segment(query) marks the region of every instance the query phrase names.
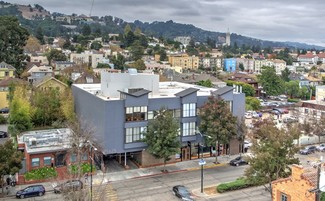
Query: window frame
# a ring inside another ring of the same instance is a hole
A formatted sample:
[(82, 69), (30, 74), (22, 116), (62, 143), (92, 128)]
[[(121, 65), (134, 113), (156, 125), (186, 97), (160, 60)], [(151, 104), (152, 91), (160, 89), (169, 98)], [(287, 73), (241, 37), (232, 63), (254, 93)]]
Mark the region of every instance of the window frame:
[[(43, 165), (46, 166), (51, 166), (52, 162), (52, 157), (50, 156), (47, 156), (43, 157)], [(47, 165), (46, 161), (50, 161), (49, 162)]]
[[(40, 165), (40, 158), (32, 158), (31, 163), (32, 167), (39, 167)], [(38, 161), (34, 161), (34, 159), (36, 160)], [(36, 162), (37, 165), (35, 165)]]

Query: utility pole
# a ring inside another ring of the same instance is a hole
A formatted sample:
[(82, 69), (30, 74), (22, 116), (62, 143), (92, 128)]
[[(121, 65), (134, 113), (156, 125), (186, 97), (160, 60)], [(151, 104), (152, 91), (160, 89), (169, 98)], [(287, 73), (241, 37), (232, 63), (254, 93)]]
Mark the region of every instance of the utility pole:
[(320, 186), (320, 176), (322, 163), (319, 163), (317, 166), (317, 186), (316, 197), (316, 201), (320, 201), (320, 196), (321, 198), (320, 193), (321, 195)]

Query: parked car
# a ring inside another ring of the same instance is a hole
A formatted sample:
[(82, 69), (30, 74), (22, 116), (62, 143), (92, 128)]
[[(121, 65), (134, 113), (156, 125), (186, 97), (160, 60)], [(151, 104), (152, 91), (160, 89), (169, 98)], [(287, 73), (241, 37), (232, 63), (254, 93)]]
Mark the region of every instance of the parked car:
[(79, 180), (70, 180), (66, 182), (58, 185), (54, 187), (54, 193), (58, 193), (70, 191), (77, 191), (82, 189), (83, 187), (83, 183)]
[(325, 151), (325, 144), (320, 144), (320, 145), (316, 147), (317, 151)]
[(233, 166), (247, 165), (248, 163), (246, 159), (245, 160), (243, 156), (240, 156), (236, 158), (232, 160), (231, 160), (229, 164)]
[(315, 152), (316, 150), (316, 146), (309, 146), (305, 147), (305, 148), (300, 150), (300, 154), (305, 155), (307, 155)]
[(176, 197), (180, 198), (185, 201), (194, 201), (194, 199), (189, 191), (185, 186), (181, 185), (177, 185), (172, 188), (172, 190), (173, 192)]
[(29, 186), (21, 190), (20, 190), (16, 193), (16, 197), (22, 199), (27, 197), (42, 196), (45, 194), (45, 189), (43, 185), (33, 185)]
[(9, 113), (9, 108), (5, 107), (6, 108), (1, 108), (0, 111), (0, 113), (6, 113), (4, 114)]
[(3, 131), (0, 131), (0, 138), (7, 138), (8, 136), (7, 132)]
[(246, 149), (247, 147), (247, 149), (251, 147), (252, 145), (252, 143), (246, 140), (244, 142), (244, 148)]

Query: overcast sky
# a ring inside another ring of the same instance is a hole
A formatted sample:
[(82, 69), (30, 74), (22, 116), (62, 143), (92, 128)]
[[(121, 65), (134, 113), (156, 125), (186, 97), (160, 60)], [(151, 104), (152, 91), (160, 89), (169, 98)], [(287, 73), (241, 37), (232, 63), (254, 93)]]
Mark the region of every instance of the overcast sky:
[[(219, 0), (94, 0), (94, 5), (92, 11), (92, 15), (100, 16), (109, 15), (118, 17), (128, 22), (132, 22), (137, 19), (146, 22), (173, 20), (175, 22), (191, 24), (203, 29), (213, 31), (226, 32), (229, 27), (230, 32), (265, 40), (301, 42), (325, 46), (325, 18), (324, 14), (325, 0)], [(39, 4), (51, 12), (58, 12), (68, 14), (76, 13), (89, 15), (91, 8), (92, 0), (9, 0), (9, 2), (28, 5)]]

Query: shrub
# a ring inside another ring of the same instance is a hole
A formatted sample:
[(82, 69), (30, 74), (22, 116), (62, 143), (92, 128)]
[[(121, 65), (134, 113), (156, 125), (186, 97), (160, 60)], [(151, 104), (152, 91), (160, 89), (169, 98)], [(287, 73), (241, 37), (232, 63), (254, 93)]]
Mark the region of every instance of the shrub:
[(290, 98), (286, 101), (291, 102), (292, 102), (296, 103), (300, 101), (299, 99), (290, 99)]
[[(80, 167), (81, 169), (81, 174), (84, 174), (88, 172), (91, 172), (91, 165), (88, 163), (83, 163), (83, 165), (82, 163)], [(77, 174), (78, 172), (78, 165), (70, 165), (70, 168), (69, 169), (71, 174)], [(93, 173), (96, 170), (95, 165), (93, 165)]]
[(220, 193), (222, 193), (228, 191), (236, 190), (246, 188), (254, 185), (250, 183), (249, 183), (247, 179), (245, 178), (239, 178), (236, 180), (231, 182), (219, 184), (217, 187), (217, 191)]
[(0, 124), (6, 124), (7, 122), (7, 120), (4, 116), (0, 115)]
[(53, 178), (57, 177), (57, 171), (52, 167), (45, 167), (41, 168), (35, 169), (31, 171), (26, 173), (24, 176), (26, 181), (31, 180), (39, 180)]

